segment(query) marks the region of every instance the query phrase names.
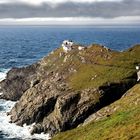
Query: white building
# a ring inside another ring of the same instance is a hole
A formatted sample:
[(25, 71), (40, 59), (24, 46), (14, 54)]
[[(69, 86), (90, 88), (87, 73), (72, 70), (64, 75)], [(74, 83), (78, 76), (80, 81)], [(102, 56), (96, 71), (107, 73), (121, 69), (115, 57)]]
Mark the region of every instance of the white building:
[(72, 42), (74, 41), (64, 40), (62, 44), (63, 49), (67, 54), (67, 52), (72, 50), (72, 47), (74, 43)]

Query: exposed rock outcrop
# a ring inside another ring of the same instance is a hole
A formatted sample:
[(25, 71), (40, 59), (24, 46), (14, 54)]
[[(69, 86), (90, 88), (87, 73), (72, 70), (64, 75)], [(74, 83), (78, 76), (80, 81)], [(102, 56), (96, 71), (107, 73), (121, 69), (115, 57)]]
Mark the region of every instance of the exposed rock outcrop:
[(37, 64), (36, 64), (23, 68), (12, 68), (7, 74), (7, 75), (6, 79), (1, 82), (0, 85), (0, 92), (4, 93), (1, 96), (0, 94), (0, 98), (7, 99), (7, 100), (11, 100), (15, 101), (19, 99), (25, 91), (31, 87), (33, 80), (37, 79), (37, 77), (36, 73), (39, 65)]
[(19, 100), (14, 107), (8, 114), (11, 115), (11, 122), (18, 124), (16, 125), (30, 124), (35, 123), (35, 124), (31, 133), (39, 133), (44, 132), (53, 135), (59, 132), (71, 129), (76, 127), (80, 124), (83, 123), (86, 118), (97, 111), (101, 108), (113, 102), (118, 99), (131, 87), (136, 84), (137, 80), (137, 76), (135, 68), (136, 64), (140, 63), (140, 55), (137, 55), (138, 51), (140, 47), (136, 47), (135, 50), (127, 51), (121, 53), (107, 49), (99, 45), (92, 45), (82, 50), (78, 50), (78, 45), (74, 45), (72, 50), (64, 54), (62, 48), (57, 49), (52, 53), (51, 53), (36, 64), (29, 66), (25, 68), (13, 69), (9, 72), (6, 79), (0, 83), (1, 89), (3, 93), (2, 98), (14, 100)]
[(89, 116), (82, 125), (79, 125), (79, 127), (72, 130), (57, 134), (56, 136), (51, 139), (53, 140), (86, 140), (108, 140), (119, 140), (126, 139), (126, 140), (130, 139), (135, 140), (139, 140), (140, 138), (139, 132), (140, 132), (140, 105), (140, 84), (138, 83), (125, 93), (120, 99), (105, 107), (101, 109), (95, 113)]

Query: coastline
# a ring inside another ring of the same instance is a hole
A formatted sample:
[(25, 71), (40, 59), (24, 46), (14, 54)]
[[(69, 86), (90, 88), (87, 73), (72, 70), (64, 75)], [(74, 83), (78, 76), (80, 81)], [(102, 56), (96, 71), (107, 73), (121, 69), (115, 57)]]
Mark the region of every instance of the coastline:
[[(0, 136), (1, 140), (9, 138), (7, 139), (26, 139), (30, 140), (34, 139), (43, 140), (49, 140), (50, 138), (48, 134), (37, 134), (31, 135), (30, 132), (34, 124), (27, 126), (25, 123), (23, 127), (19, 126), (18, 126), (14, 123), (10, 123), (10, 116), (7, 116), (7, 113), (13, 108), (16, 103), (17, 102), (12, 102), (14, 101), (0, 99), (0, 127), (1, 125), (0, 130)], [(10, 71), (9, 69), (7, 70), (3, 70), (0, 74), (0, 78), (1, 76), (0, 81), (1, 81), (5, 79), (8, 71)], [(3, 93), (0, 94), (1, 96)]]
[[(123, 52), (119, 52), (111, 50), (103, 46), (97, 44), (93, 44), (85, 48), (82, 47), (74, 43), (73, 49), (69, 49), (68, 52), (63, 51), (63, 48), (58, 48), (38, 62), (32, 65), (26, 67), (20, 68), (14, 68), (9, 71), (7, 75), (7, 79), (1, 82), (2, 89), (4, 93), (1, 97), (9, 99), (16, 99), (17, 102), (12, 109), (8, 114), (11, 115), (11, 122), (20, 125), (16, 127), (24, 126), (25, 122), (30, 128), (30, 125), (34, 124), (31, 131), (31, 134), (36, 135), (43, 132), (48, 133), (53, 136), (59, 132), (67, 130), (80, 124), (90, 115), (101, 109), (103, 107), (121, 98), (124, 93), (136, 84), (137, 80), (135, 66), (135, 59), (127, 62), (131, 63), (130, 64), (123, 62), (123, 65), (121, 64), (119, 59), (123, 59), (127, 57), (132, 50), (136, 57), (135, 53), (138, 53), (139, 47), (138, 45), (134, 46), (134, 47)], [(17, 90), (13, 90), (13, 86), (17, 89), (23, 90), (22, 94), (19, 97)], [(10, 87), (7, 87), (7, 81), (11, 81)], [(86, 82), (83, 78), (89, 78), (90, 82)], [(23, 89), (22, 87), (24, 82), (28, 82)], [(108, 78), (108, 71), (113, 76)], [(103, 73), (103, 77), (99, 77), (99, 73)], [(83, 75), (83, 71), (84, 71), (86, 75)], [(96, 58), (101, 58), (97, 61)], [(93, 70), (98, 69), (98, 72)], [(65, 81), (70, 78), (70, 81)], [(115, 66), (113, 61), (111, 60), (115, 61)], [(26, 111), (24, 109), (26, 105)], [(78, 67), (81, 65), (81, 68)], [(106, 77), (106, 79), (102, 79)]]

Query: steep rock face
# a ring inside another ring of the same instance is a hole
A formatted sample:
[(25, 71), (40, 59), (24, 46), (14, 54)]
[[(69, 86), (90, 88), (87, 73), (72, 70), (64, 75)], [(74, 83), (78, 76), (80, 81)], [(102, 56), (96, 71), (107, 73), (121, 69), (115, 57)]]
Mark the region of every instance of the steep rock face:
[[(25, 72), (11, 72), (15, 70), (11, 70), (9, 73), (6, 80), (1, 83), (1, 90), (4, 91), (6, 86), (2, 86), (2, 85), (6, 85), (6, 82), (9, 78), (13, 82), (8, 90), (13, 89), (15, 84), (16, 86), (17, 90), (12, 90), (12, 93), (9, 94), (9, 98), (16, 99), (20, 98), (14, 107), (8, 114), (11, 115), (11, 121), (19, 125), (27, 124), (31, 124), (35, 122), (35, 124), (31, 133), (36, 133), (47, 132), (53, 135), (59, 132), (67, 130), (74, 128), (83, 122), (90, 115), (97, 111), (101, 108), (109, 104), (118, 99), (130, 88), (136, 83), (137, 77), (136, 73), (135, 66), (140, 63), (140, 55), (138, 55), (140, 51), (140, 47), (138, 45), (130, 50), (121, 53), (107, 49), (99, 45), (92, 45), (82, 50), (78, 50), (78, 45), (75, 45), (70, 52), (66, 53), (60, 48), (51, 53), (46, 57), (36, 64), (30, 66), (32, 70), (30, 72), (28, 67), (21, 69)], [(21, 79), (20, 86), (17, 85), (18, 80), (14, 80), (15, 77), (21, 76), (20, 79)], [(4, 92), (3, 96), (6, 96), (8, 92)], [(19, 94), (18, 98), (14, 98)], [(24, 83), (26, 85), (24, 88)], [(17, 71), (20, 71), (18, 68)]]
[(139, 135), (140, 129), (140, 107), (139, 109), (140, 103), (140, 84), (138, 83), (125, 93), (120, 99), (109, 105), (101, 109), (95, 113), (91, 115), (85, 120), (84, 124), (77, 128), (70, 131), (63, 132), (55, 136), (52, 140), (79, 140), (103, 140), (107, 139), (112, 140), (120, 140), (124, 139), (129, 140), (127, 139), (139, 140), (140, 138), (140, 133)]
[(32, 85), (32, 81), (35, 79), (37, 79), (36, 72), (37, 72), (38, 64), (34, 64), (34, 65), (23, 68), (12, 68), (7, 74), (7, 75), (6, 79), (1, 82), (0, 85), (1, 89), (0, 87), (0, 92), (4, 93), (1, 96), (0, 94), (0, 98), (7, 99), (7, 100), (11, 100), (15, 101), (19, 99), (26, 90)]

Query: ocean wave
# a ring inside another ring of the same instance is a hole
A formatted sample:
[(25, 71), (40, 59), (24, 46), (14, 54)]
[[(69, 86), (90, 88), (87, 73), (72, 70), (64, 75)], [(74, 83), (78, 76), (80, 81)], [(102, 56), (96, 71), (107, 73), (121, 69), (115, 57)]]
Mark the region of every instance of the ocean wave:
[(13, 123), (9, 123), (10, 119), (10, 116), (7, 116), (6, 113), (10, 111), (15, 104), (16, 102), (1, 100), (0, 101), (0, 110), (1, 108), (0, 115), (0, 132), (2, 132), (3, 136), (8, 139), (12, 139), (16, 138), (24, 140), (30, 140), (34, 139), (43, 140), (48, 140), (50, 139), (49, 134), (43, 134), (45, 133), (39, 134), (37, 134), (31, 135), (30, 132), (34, 124), (27, 126), (25, 123), (23, 127), (19, 126), (17, 126), (17, 125)]
[[(10, 70), (8, 69), (0, 69), (0, 82), (6, 78), (7, 72)], [(4, 93), (0, 92), (0, 96), (1, 95)], [(1, 87), (0, 86), (0, 88), (1, 88)]]
[(7, 72), (11, 69), (0, 69), (0, 81), (4, 80), (6, 78)]
[[(30, 132), (31, 131), (34, 124), (27, 126), (25, 123), (23, 127), (19, 126), (17, 126), (17, 125), (13, 123), (9, 123), (10, 121), (10, 116), (7, 116), (7, 112), (8, 112), (12, 109), (16, 102), (8, 101), (0, 99), (0, 132), (0, 139), (4, 140), (5, 139), (15, 139), (30, 140), (34, 139), (43, 140), (48, 140), (50, 139), (49, 134), (43, 134), (45, 133), (39, 134), (37, 134), (31, 135)], [(4, 80), (6, 77), (6, 75), (9, 70), (10, 69), (0, 69), (0, 81)], [(1, 96), (4, 93), (0, 93)], [(5, 138), (1, 138), (1, 137), (3, 137)]]

